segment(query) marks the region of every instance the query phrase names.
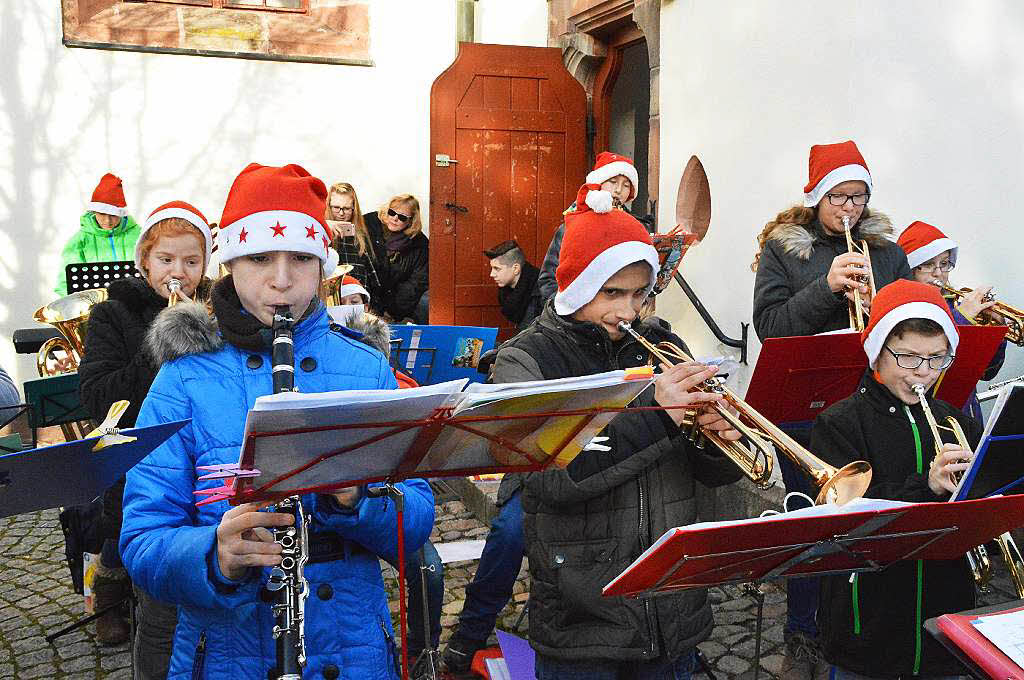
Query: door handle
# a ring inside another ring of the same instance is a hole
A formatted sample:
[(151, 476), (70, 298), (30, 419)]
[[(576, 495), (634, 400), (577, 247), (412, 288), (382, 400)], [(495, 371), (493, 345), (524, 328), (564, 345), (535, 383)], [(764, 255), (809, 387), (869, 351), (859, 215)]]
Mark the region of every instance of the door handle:
[(468, 213), (468, 208), (464, 206), (458, 205), (447, 201), (444, 205), (445, 208), (456, 211), (463, 214)]

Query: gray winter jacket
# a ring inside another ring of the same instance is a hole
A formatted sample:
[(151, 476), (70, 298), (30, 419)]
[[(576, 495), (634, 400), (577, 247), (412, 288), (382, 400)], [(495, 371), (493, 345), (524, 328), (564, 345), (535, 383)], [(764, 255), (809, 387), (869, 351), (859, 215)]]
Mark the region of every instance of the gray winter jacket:
[(541, 303), (553, 298), (557, 291), (557, 282), (555, 278), (555, 272), (559, 262), (560, 250), (565, 227), (564, 221), (555, 231), (541, 266), (537, 282)]
[[(826, 276), (835, 257), (847, 251), (845, 237), (828, 234), (816, 219), (808, 225), (780, 224), (771, 232), (762, 252), (756, 274), (753, 301), (753, 323), (758, 336), (762, 341), (768, 338), (810, 335), (849, 327), (848, 302), (842, 293), (832, 293), (826, 281)], [(900, 278), (911, 279), (911, 272), (904, 250), (892, 240), (893, 229), (889, 218), (883, 214), (867, 214), (853, 229), (854, 240), (867, 240), (876, 290)]]

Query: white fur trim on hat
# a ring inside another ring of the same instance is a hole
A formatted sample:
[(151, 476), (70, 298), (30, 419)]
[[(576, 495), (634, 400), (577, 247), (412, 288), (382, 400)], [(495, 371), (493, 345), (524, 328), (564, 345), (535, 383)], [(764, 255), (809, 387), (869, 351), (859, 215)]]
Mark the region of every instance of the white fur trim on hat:
[(614, 205), (614, 201), (611, 193), (603, 190), (589, 190), (584, 200), (587, 206), (597, 213), (607, 213), (611, 211)]
[(866, 183), (868, 192), (872, 192), (872, 182), (869, 172), (864, 166), (857, 164), (849, 164), (837, 168), (829, 172), (815, 187), (811, 193), (805, 194), (804, 207), (815, 207), (830, 190), (839, 184), (848, 181), (858, 180)]
[(126, 212), (126, 208), (102, 202), (91, 201), (87, 205), (87, 209), (90, 211), (119, 217), (123, 217)]
[(367, 303), (370, 299), (370, 294), (362, 285), (349, 283), (351, 284), (343, 284), (340, 288), (339, 293), (339, 297), (343, 298), (353, 294), (359, 294), (365, 296)]
[(635, 197), (638, 190), (638, 185), (639, 181), (637, 172), (634, 165), (625, 161), (613, 161), (591, 171), (586, 177), (586, 184), (600, 184), (616, 176), (623, 175), (627, 177), (632, 184), (631, 196)]
[(958, 248), (957, 243), (947, 238), (939, 238), (907, 254), (907, 259), (910, 267), (914, 268), (935, 257), (948, 250), (951, 251), (951, 261), (955, 266), (958, 252)]
[(658, 255), (653, 246), (639, 241), (625, 241), (617, 244), (605, 250), (595, 257), (565, 289), (557, 292), (554, 298), (554, 310), (561, 315), (570, 315), (594, 299), (597, 294), (609, 279), (624, 267), (639, 261), (647, 262), (651, 267), (651, 276), (647, 291), (653, 287), (659, 266)]
[(902, 321), (913, 318), (921, 318), (933, 320), (941, 326), (948, 340), (951, 354), (955, 354), (958, 344), (959, 336), (954, 323), (947, 310), (941, 309), (934, 303), (919, 301), (914, 301), (897, 306), (889, 312), (875, 324), (864, 343), (864, 349), (869, 361), (869, 365), (873, 370), (884, 343), (895, 326)]
[[(300, 252), (318, 257), (323, 264), (325, 276), (329, 268), (332, 273), (337, 263), (337, 253), (332, 264), (329, 254), (329, 238), (323, 225), (317, 220), (302, 212), (283, 210), (268, 210), (248, 215), (226, 226), (222, 225), (217, 233), (218, 253), (221, 262), (225, 263), (240, 256), (277, 251)], [(278, 237), (273, 228), (279, 225), (282, 229)], [(313, 230), (313, 237), (308, 237), (309, 229)], [(239, 240), (244, 229), (245, 239)]]
[(327, 259), (323, 264), (323, 274), (324, 278), (328, 278), (332, 276), (340, 260), (340, 256), (336, 250), (332, 248), (328, 248)]
[(190, 211), (177, 207), (172, 207), (152, 214), (145, 222), (136, 241), (134, 261), (137, 269), (142, 273), (141, 258), (141, 249), (144, 235), (157, 223), (165, 219), (176, 218), (184, 219), (198, 229), (203, 236), (205, 248), (205, 264), (208, 268), (212, 258), (213, 238), (208, 224), (204, 222), (200, 216)]

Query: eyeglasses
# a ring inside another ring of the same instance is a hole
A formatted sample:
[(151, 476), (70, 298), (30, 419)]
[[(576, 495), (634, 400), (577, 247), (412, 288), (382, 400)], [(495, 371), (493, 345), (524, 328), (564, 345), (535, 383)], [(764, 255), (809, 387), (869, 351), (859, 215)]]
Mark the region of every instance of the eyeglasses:
[(332, 210), (343, 213), (348, 211), (349, 213), (354, 212), (354, 206), (331, 206)]
[(388, 216), (392, 217), (396, 217), (400, 222), (405, 223), (409, 222), (411, 218), (410, 216), (400, 213), (390, 208), (389, 208), (387, 212)]
[(933, 273), (936, 271), (947, 273), (953, 269), (955, 265), (952, 260), (945, 260), (937, 264), (923, 264), (919, 265), (914, 268), (923, 272), (929, 272)]
[(950, 354), (932, 357), (922, 357), (918, 355), (906, 353), (897, 353), (887, 346), (885, 348), (896, 360), (897, 365), (901, 368), (911, 370), (917, 370), (926, 360), (930, 369), (938, 371), (949, 367), (955, 358), (955, 355)]
[(848, 201), (852, 201), (854, 206), (865, 206), (869, 201), (870, 197), (870, 193), (865, 193), (850, 195), (839, 193), (828, 193), (826, 195), (831, 205), (837, 207), (844, 206)]

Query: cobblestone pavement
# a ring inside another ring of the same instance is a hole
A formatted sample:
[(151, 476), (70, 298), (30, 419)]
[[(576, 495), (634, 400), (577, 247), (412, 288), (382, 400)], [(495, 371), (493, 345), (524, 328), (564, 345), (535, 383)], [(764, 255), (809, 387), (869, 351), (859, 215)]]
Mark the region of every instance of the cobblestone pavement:
[[(43, 636), (83, 616), (83, 598), (73, 592), (63, 552), (63, 540), (56, 509), (4, 519), (0, 521), (0, 679), (64, 678), (73, 679), (131, 678), (127, 647), (102, 648), (93, 644), (91, 626), (48, 644)], [(748, 677), (753, 667), (756, 607), (753, 597), (743, 595), (739, 587), (729, 586), (710, 590), (716, 624), (711, 638), (700, 646), (718, 679)], [(761, 678), (776, 678), (782, 663), (785, 596), (780, 586), (767, 585), (765, 598), (761, 666)], [(457, 500), (439, 506), (433, 539), (443, 541), (483, 537), (487, 529), (471, 517)], [(443, 641), (447, 639), (462, 605), (465, 588), (475, 572), (476, 562), (446, 564), (446, 590), (443, 608)], [(505, 629), (512, 629), (528, 596), (528, 580), (525, 564), (515, 588), (514, 600), (500, 616), (499, 625)], [(980, 596), (980, 604), (994, 604), (1015, 599), (1001, 560), (996, 559), (996, 574), (989, 592)]]

